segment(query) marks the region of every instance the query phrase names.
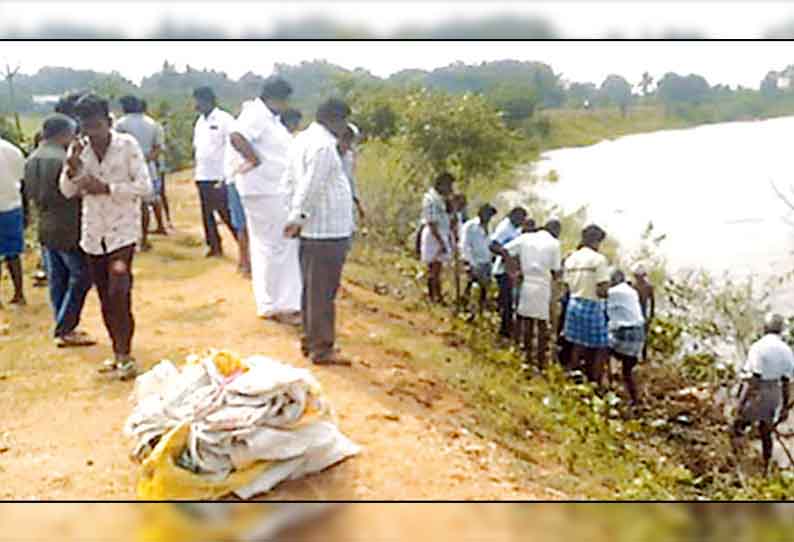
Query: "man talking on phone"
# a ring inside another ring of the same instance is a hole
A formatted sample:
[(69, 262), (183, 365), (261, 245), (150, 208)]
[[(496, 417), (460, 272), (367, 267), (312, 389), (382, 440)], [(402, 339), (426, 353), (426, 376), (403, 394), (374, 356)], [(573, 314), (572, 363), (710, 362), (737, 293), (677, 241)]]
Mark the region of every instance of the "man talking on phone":
[(60, 182), (61, 192), (68, 198), (82, 196), (81, 247), (88, 256), (91, 274), (100, 299), (102, 316), (113, 345), (114, 358), (106, 361), (100, 371), (114, 374), (124, 381), (137, 375), (137, 366), (130, 352), (135, 324), (131, 308), (132, 264), (136, 244), (141, 235), (141, 201), (153, 192), (148, 166), (140, 147), (132, 136), (112, 131), (108, 101), (94, 94), (86, 94), (76, 103), (75, 108), (84, 135), (71, 144)]

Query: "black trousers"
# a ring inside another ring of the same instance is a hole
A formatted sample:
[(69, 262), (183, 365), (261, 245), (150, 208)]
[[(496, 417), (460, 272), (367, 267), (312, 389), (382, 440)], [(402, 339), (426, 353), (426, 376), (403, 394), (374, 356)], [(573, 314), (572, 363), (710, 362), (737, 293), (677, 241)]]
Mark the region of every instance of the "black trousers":
[(228, 194), (226, 184), (218, 181), (202, 181), (196, 181), (199, 194), (202, 218), (206, 243), (210, 249), (215, 252), (221, 252), (222, 249), (221, 240), (215, 215), (216, 213), (227, 226), (232, 233), (236, 234), (232, 224), (228, 201)]
[(499, 289), (498, 303), (501, 320), (499, 334), (504, 337), (512, 337), (514, 326), (514, 309), (513, 290), (507, 273), (495, 276)]

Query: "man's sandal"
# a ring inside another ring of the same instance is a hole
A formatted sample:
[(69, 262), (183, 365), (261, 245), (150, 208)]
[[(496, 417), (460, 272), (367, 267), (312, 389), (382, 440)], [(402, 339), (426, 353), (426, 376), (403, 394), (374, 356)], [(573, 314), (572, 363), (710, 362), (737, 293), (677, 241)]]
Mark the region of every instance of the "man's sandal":
[(122, 363), (117, 366), (116, 370), (116, 374), (121, 381), (127, 381), (136, 378), (138, 375), (138, 368), (136, 363), (133, 359)]
[(348, 358), (345, 357), (338, 354), (330, 354), (330, 355), (322, 357), (312, 359), (312, 363), (316, 365), (329, 365), (348, 366), (352, 366), (352, 361)]

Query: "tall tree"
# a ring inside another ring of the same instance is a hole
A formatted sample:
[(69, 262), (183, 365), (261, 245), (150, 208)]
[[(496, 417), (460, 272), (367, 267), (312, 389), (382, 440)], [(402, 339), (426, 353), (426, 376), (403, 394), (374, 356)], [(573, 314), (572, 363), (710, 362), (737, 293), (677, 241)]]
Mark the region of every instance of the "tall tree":
[(625, 116), (632, 99), (631, 85), (626, 79), (619, 75), (611, 74), (605, 79), (600, 88), (600, 93), (603, 100), (619, 107), (621, 114)]

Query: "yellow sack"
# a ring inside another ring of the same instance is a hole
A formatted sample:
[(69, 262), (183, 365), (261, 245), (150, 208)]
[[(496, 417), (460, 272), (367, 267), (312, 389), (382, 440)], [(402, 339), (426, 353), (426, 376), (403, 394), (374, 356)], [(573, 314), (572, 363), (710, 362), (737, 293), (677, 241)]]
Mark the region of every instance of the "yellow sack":
[(258, 462), (246, 469), (233, 472), (225, 479), (221, 481), (210, 480), (205, 476), (191, 472), (177, 465), (176, 461), (186, 447), (190, 429), (189, 424), (185, 423), (173, 429), (163, 437), (149, 456), (143, 463), (141, 475), (137, 489), (137, 497), (141, 500), (210, 500), (217, 499), (251, 483), (275, 463), (267, 461)]
[(141, 542), (181, 542), (215, 540), (242, 540), (243, 535), (271, 514), (274, 505), (263, 503), (250, 504), (244, 503), (214, 504), (213, 506), (230, 506), (229, 513), (217, 518), (209, 518), (193, 514), (174, 504), (149, 504), (141, 506), (143, 516), (137, 539)]

